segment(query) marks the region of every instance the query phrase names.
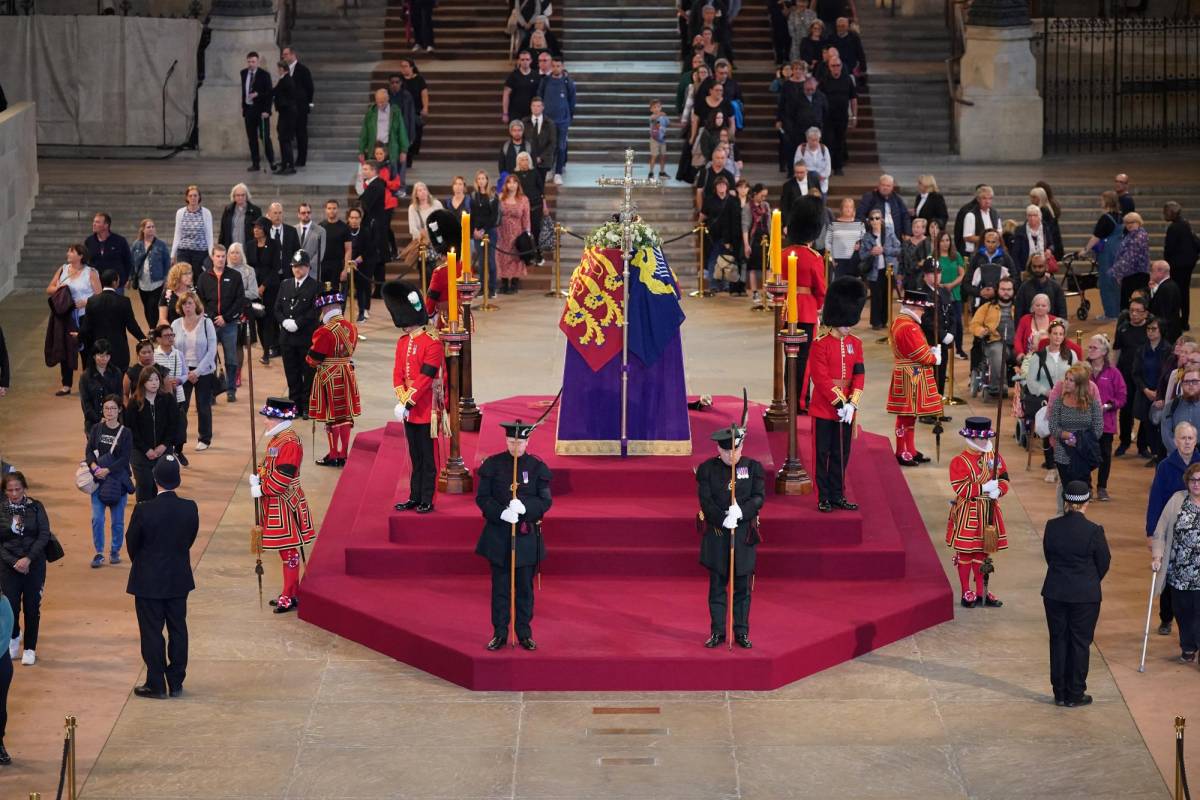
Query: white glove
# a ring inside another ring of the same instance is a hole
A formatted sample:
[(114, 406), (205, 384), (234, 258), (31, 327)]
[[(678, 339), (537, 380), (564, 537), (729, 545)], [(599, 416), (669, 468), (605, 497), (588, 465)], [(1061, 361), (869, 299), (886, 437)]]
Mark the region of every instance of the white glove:
[(997, 488), (992, 490), (988, 490), (987, 493), (990, 499), (994, 500), (998, 500), (1000, 496), (1000, 492), (999, 488)]
[(298, 326), (294, 319), (290, 318), (284, 320), (281, 324), (284, 329), (291, 333), (296, 333), (298, 330)]
[(839, 417), (842, 422), (846, 424), (852, 423), (856, 410), (856, 406), (852, 403), (846, 403), (838, 410)]
[(518, 514), (513, 508), (506, 508), (501, 512), (500, 516), (502, 520), (510, 524), (516, 524), (520, 518)]
[(510, 500), (508, 508), (514, 511), (519, 515), (526, 514), (526, 508), (522, 501), (516, 498)]
[(265, 307), (262, 303), (256, 302), (251, 302), (251, 308), (257, 312), (265, 312)]
[(250, 491), (253, 499), (261, 498), (263, 494), (259, 477), (256, 475), (251, 475), (249, 478)]
[(408, 407), (403, 402), (398, 402), (394, 408), (394, 415), (397, 420), (401, 422), (405, 422), (410, 414)]
[(251, 473), (248, 477), (249, 482), (251, 486), (258, 486), (262, 483), (260, 477), (255, 473)]
[(940, 366), (942, 359), (942, 350), (940, 345), (936, 345), (932, 348), (931, 348), (935, 358), (935, 365)]
[(731, 512), (725, 518), (723, 522), (722, 527), (733, 530), (737, 528), (738, 520)]
[(991, 494), (994, 491), (999, 491), (998, 479), (992, 479), (982, 484), (981, 489), (985, 493)]
[(736, 502), (731, 505), (727, 511), (727, 516), (740, 521), (743, 517), (743, 513), (739, 506)]
[(950, 345), (954, 341), (954, 337), (952, 333), (946, 333), (942, 341), (942, 343), (946, 345)]

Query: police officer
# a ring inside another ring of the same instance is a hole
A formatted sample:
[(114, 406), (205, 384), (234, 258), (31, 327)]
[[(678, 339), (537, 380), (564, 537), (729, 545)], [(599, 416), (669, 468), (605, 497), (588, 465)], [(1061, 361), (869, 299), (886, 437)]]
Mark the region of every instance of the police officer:
[(291, 266), (293, 278), (281, 282), (273, 312), (280, 325), (280, 347), (288, 388), (288, 395), (307, 418), (312, 372), (305, 361), (314, 333), (319, 324), (316, 302), (320, 289), (317, 280), (310, 276), (310, 256), (305, 250), (297, 250), (292, 259)]
[(1110, 566), (1110, 553), (1102, 526), (1088, 520), (1085, 515), (1091, 497), (1089, 485), (1083, 481), (1071, 481), (1064, 488), (1064, 515), (1047, 521), (1042, 545), (1048, 568), (1042, 591), (1049, 634), (1051, 681), (1056, 705), (1072, 707), (1090, 704), (1093, 698), (1085, 693), (1090, 651), (1101, 603), (1101, 582)]
[(476, 502), (486, 521), (474, 552), (488, 560), (492, 576), (491, 613), (493, 636), (485, 647), (494, 652), (505, 645), (510, 621), (510, 582), (511, 556), (515, 547), (516, 562), (515, 579), (516, 636), (522, 648), (532, 651), (538, 647), (532, 637), (531, 623), (534, 603), (533, 588), (534, 575), (545, 552), (540, 523), (552, 504), (550, 488), (551, 472), (542, 460), (526, 452), (533, 426), (519, 421), (500, 423), (505, 430), (507, 450), (486, 459), (478, 469)]
[[(730, 535), (735, 537), (734, 570), (733, 629), (736, 643), (743, 648), (753, 647), (749, 637), (750, 577), (754, 572), (759, 534), (758, 515), (764, 501), (764, 471), (760, 462), (741, 456), (746, 429), (735, 426), (717, 431), (711, 436), (718, 446), (718, 454), (700, 464), (696, 471), (701, 511), (705, 523), (701, 544), (700, 563), (709, 570), (709, 602), (711, 634), (704, 647), (714, 648), (726, 641), (727, 596), (730, 552)], [(735, 480), (734, 500), (731, 504), (731, 484)]]
[[(197, 537), (199, 524), (196, 502), (178, 497), (175, 492), (180, 483), (180, 465), (174, 455), (165, 455), (157, 461), (153, 473), (158, 493), (154, 498), (137, 504), (133, 512), (126, 539), (127, 550), (132, 564), (126, 592), (134, 596), (143, 659), (147, 669), (146, 683), (133, 689), (137, 697), (156, 699), (182, 694), (188, 658), (188, 635), (186, 621), (187, 595), (195, 588), (190, 559), (190, 548)], [(164, 624), (169, 635), (169, 642), (163, 636)]]

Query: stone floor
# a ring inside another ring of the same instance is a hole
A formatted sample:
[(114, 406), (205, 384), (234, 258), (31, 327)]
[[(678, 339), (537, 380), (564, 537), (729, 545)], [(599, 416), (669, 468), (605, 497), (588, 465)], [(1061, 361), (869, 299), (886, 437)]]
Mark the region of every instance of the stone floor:
[[(0, 401), (0, 452), (28, 473), (33, 494), (44, 500), (69, 556), (49, 569), (38, 665), (16, 668), (6, 743), (16, 762), (0, 771), (0, 797), (55, 791), (64, 714), (79, 716), (79, 772), (83, 798), (609, 798), (1163, 798), (1174, 768), (1172, 717), (1200, 707), (1200, 683), (1194, 670), (1173, 664), (1175, 639), (1153, 636), (1146, 674), (1136, 673), (1146, 601), (1147, 556), (1140, 526), (1149, 471), (1127, 456), (1114, 466), (1111, 503), (1094, 505), (1090, 515), (1106, 526), (1114, 555), (1090, 674), (1095, 706), (1067, 711), (1048, 703), (1045, 630), (1038, 593), (1043, 573), (1039, 530), (1053, 510), (1053, 491), (1005, 439), (1016, 488), (1004, 504), (1012, 547), (998, 558), (993, 587), (1007, 601), (1003, 610), (961, 610), (951, 622), (771, 693), (485, 694), (466, 692), (300, 622), (260, 610), (247, 543), (253, 509), (244, 483), (250, 457), (246, 387), (235, 404), (217, 403), (214, 448), (193, 458), (181, 491), (201, 502), (202, 536), (193, 550), (198, 587), (190, 602), (191, 663), (185, 698), (159, 703), (131, 697), (141, 669), (131, 599), (124, 593), (127, 565), (90, 570), (89, 506), (69, 484), (80, 443), (78, 399), (52, 397), (58, 377), (40, 359), (46, 306), (40, 294), (9, 296), (0, 307), (14, 369), (13, 390)], [(560, 382), (563, 339), (556, 327), (557, 301), (524, 293), (477, 317), (475, 396), (482, 400), (523, 392), (553, 392)], [(770, 324), (739, 299), (686, 300), (685, 344), (690, 392), (728, 393), (745, 384), (755, 399), (769, 398)], [(396, 333), (376, 311), (358, 357), (367, 429), (391, 418), (390, 366)], [(941, 463), (904, 473), (940, 551), (948, 492), (944, 467), (959, 441), (947, 433)], [(862, 424), (882, 433), (892, 426), (882, 409), (882, 383), (890, 365), (885, 348), (867, 331), (868, 389)], [(337, 474), (306, 466), (303, 482), (317, 517), (323, 516)], [(1039, 171), (1049, 181), (1108, 178), (1111, 165), (1069, 162)], [(154, 180), (187, 179), (198, 164), (181, 160), (153, 166)], [(99, 162), (97, 179), (145, 181), (126, 164)], [(259, 397), (282, 387), (281, 369), (256, 370)], [(43, 162), (42, 181), (74, 172), (78, 162)], [(304, 183), (337, 181), (343, 169), (330, 164)], [(1146, 181), (1167, 181), (1168, 170), (1147, 163)], [(277, 590), (278, 569), (267, 561), (266, 593)], [(237, 180), (238, 164), (204, 167)], [(1200, 763), (1199, 737), (1188, 740), (1192, 763)], [(924, 428), (922, 449), (934, 448)]]

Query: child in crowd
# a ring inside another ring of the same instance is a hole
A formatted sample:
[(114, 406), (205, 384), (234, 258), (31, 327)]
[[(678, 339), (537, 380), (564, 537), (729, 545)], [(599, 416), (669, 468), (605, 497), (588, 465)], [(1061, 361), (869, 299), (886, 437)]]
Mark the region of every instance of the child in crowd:
[(648, 178), (654, 178), (654, 167), (657, 159), (659, 166), (659, 179), (666, 179), (667, 175), (665, 168), (667, 159), (666, 134), (670, 125), (669, 119), (663, 112), (662, 103), (658, 100), (652, 100), (650, 104), (650, 140), (649, 144), (650, 158)]

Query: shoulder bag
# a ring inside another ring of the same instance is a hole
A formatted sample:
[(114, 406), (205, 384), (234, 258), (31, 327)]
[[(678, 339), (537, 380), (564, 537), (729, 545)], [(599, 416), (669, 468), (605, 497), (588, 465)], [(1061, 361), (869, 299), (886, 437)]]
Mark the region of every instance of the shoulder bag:
[[(85, 460), (80, 462), (75, 473), (75, 479), (76, 487), (82, 492), (86, 494), (93, 494), (98, 488), (98, 483), (88, 463)], [(110, 448), (109, 456), (115, 451), (115, 447), (125, 426), (121, 425), (118, 429), (117, 433)], [(93, 452), (99, 457), (99, 452), (95, 449)]]

